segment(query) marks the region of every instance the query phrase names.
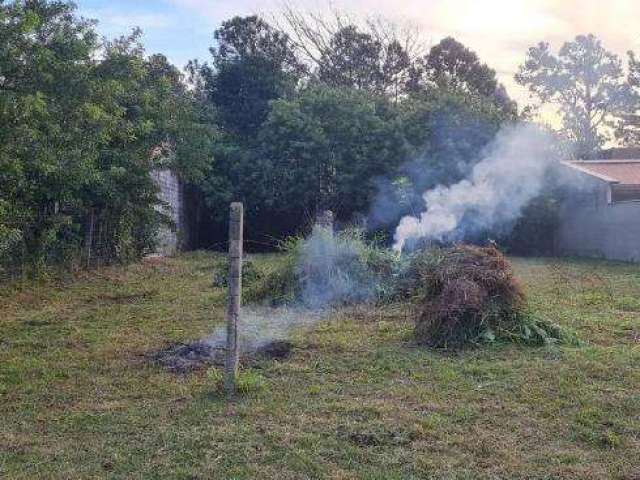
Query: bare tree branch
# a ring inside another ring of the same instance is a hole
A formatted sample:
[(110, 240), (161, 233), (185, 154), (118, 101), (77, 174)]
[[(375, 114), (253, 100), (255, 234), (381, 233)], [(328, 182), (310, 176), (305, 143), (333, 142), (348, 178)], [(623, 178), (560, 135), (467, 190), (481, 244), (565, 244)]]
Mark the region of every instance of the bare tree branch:
[(278, 28), (289, 34), (292, 40), (306, 61), (317, 66), (320, 62), (323, 55), (330, 47), (331, 40), (336, 33), (350, 25), (354, 25), (360, 30), (370, 35), (384, 47), (394, 42), (398, 43), (407, 53), (412, 62), (423, 56), (427, 50), (427, 44), (424, 40), (418, 25), (407, 22), (395, 22), (380, 16), (356, 17), (337, 9), (331, 5), (324, 11), (317, 11), (305, 10), (293, 4), (288, 0), (284, 0), (278, 13), (271, 16), (270, 21)]

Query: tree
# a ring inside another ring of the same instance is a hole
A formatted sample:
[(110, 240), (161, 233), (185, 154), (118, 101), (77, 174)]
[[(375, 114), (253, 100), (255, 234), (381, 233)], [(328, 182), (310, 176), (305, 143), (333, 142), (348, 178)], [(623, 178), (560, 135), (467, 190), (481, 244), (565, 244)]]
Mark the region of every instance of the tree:
[(216, 107), (221, 125), (228, 133), (247, 139), (252, 139), (269, 112), (269, 103), (273, 100), (291, 94), (303, 71), (302, 67), (296, 58), (289, 37), (285, 34), (272, 28), (268, 23), (256, 16), (235, 17), (225, 22), (214, 34), (217, 45), (210, 49), (213, 59), (213, 68), (195, 63), (190, 64), (192, 70), (198, 69), (206, 91), (210, 100)]
[(330, 86), (337, 87), (348, 87), (378, 93), (382, 93), (384, 78), (380, 62), (382, 55), (382, 45), (369, 34), (360, 31), (353, 25), (349, 25), (336, 32), (331, 39), (328, 47), (322, 54), (318, 69), (318, 76), (320, 80)]
[(144, 50), (139, 41), (141, 31), (135, 30), (131, 35), (107, 42), (103, 46), (103, 58), (95, 65), (92, 98), (97, 113), (89, 126), (101, 131), (102, 135), (96, 137), (96, 171), (86, 189), (84, 203), (96, 220), (97, 238), (96, 246), (102, 258), (113, 259), (137, 258), (141, 254), (153, 248), (156, 230), (163, 219), (155, 209), (157, 188), (150, 175), (151, 170), (171, 168), (187, 180), (200, 179), (208, 169), (211, 159), (211, 128), (201, 120), (194, 100), (182, 81), (182, 74), (160, 54), (145, 58)]
[(216, 156), (217, 162), (222, 158), (229, 159), (228, 174), (212, 178), (209, 186), (205, 186), (211, 205), (222, 199), (221, 192), (232, 190), (231, 197), (243, 200), (252, 231), (247, 234), (254, 240), (284, 236), (297, 233), (318, 210), (333, 209), (339, 219), (350, 220), (356, 212), (366, 214), (370, 202), (376, 192), (376, 178), (390, 173), (406, 159), (406, 144), (393, 106), (383, 99), (373, 98), (363, 91), (315, 85), (305, 89), (294, 99), (280, 99), (273, 102), (273, 107), (259, 134), (259, 148), (250, 151), (231, 147), (228, 143), (226, 154)]
[(495, 136), (501, 125), (513, 119), (510, 113), (506, 112), (491, 99), (478, 93), (431, 88), (419, 90), (399, 103), (398, 122), (409, 151), (406, 161), (386, 177), (378, 182), (378, 192), (370, 208), (369, 223), (372, 228), (384, 228), (395, 227), (402, 216), (419, 212), (424, 206), (423, 193), (439, 184), (446, 185), (456, 183), (466, 176), (481, 157), (483, 149)]
[(237, 61), (252, 57), (263, 57), (269, 59), (286, 71), (297, 71), (300, 67), (299, 63), (291, 46), (291, 42), (288, 35), (273, 28), (266, 21), (255, 15), (244, 17), (235, 17), (222, 23), (221, 27), (214, 32), (214, 38), (217, 43), (217, 47), (211, 47), (210, 51), (214, 58), (217, 65), (221, 63)]
[(498, 83), (495, 70), (480, 61), (477, 54), (452, 37), (446, 37), (433, 47), (425, 57), (423, 63), (423, 69), (426, 82), (442, 89), (458, 90), (469, 93), (477, 93), (491, 99), (507, 112), (515, 113), (516, 105), (508, 96), (503, 86)]
[(83, 128), (92, 107), (87, 100), (90, 87), (91, 57), (97, 46), (97, 37), (90, 22), (75, 20), (72, 6), (65, 2), (35, 1), (0, 3), (0, 130), (0, 226), (1, 263), (19, 264), (27, 255), (37, 268), (45, 263), (47, 253), (61, 252), (59, 237), (65, 236), (69, 245), (78, 237), (71, 218), (61, 206), (76, 204), (85, 179), (92, 175), (93, 169), (91, 145), (86, 143)]
[(563, 134), (575, 145), (575, 155), (579, 158), (592, 158), (610, 137), (607, 127), (612, 127), (616, 116), (628, 109), (630, 98), (630, 92), (625, 80), (620, 60), (616, 55), (606, 50), (594, 35), (579, 35), (571, 42), (566, 42), (555, 56), (551, 51), (548, 43), (541, 43), (529, 49), (526, 59), (515, 78), (518, 83), (528, 88), (544, 104), (556, 104), (563, 123)]
[(386, 93), (397, 103), (401, 95), (406, 92), (411, 81), (411, 74), (412, 64), (409, 55), (398, 41), (393, 41), (384, 48), (384, 57), (381, 70), (382, 76), (382, 84), (384, 85)]
[(381, 17), (370, 17), (363, 19), (354, 18), (336, 10), (325, 13), (306, 12), (285, 4), (277, 19), (284, 30), (290, 32), (295, 41), (295, 46), (301, 58), (305, 59), (313, 75), (331, 86), (347, 86), (366, 90), (376, 94), (385, 94), (396, 102), (409, 91), (410, 83), (416, 76), (417, 69), (416, 60), (423, 54), (423, 43), (418, 28), (410, 24), (397, 24)]
[(201, 120), (192, 95), (182, 84), (181, 74), (161, 56), (145, 58), (138, 29), (129, 36), (99, 44), (92, 22), (76, 18), (74, 5), (70, 2), (41, 0), (26, 2), (17, 1), (0, 5), (0, 180), (0, 266), (17, 267), (27, 263), (37, 270), (52, 262), (67, 264), (79, 258), (83, 250), (93, 250), (105, 261), (136, 259), (152, 247), (161, 217), (156, 210), (156, 188), (150, 177), (152, 169), (168, 166), (175, 168), (186, 178), (197, 178), (209, 167), (208, 130)]
[(481, 63), (476, 53), (472, 51), (451, 37), (446, 37), (436, 45), (432, 47), (424, 62), (427, 78), (437, 84), (438, 86), (477, 92), (485, 96), (492, 96), (498, 87), (495, 71), (485, 64)]
[(628, 75), (627, 80), (630, 90), (630, 99), (628, 107), (628, 111), (622, 114), (616, 130), (616, 137), (623, 142), (624, 145), (636, 147), (640, 144), (640, 109), (640, 61), (636, 56), (634, 52), (628, 51)]

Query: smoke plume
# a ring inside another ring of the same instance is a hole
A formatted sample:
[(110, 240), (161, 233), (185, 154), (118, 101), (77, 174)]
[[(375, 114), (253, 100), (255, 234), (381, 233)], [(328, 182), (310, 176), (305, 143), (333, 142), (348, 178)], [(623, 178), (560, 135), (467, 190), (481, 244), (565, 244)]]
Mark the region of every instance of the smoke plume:
[[(277, 307), (258, 305), (243, 306), (238, 324), (239, 344), (241, 352), (252, 352), (272, 342), (286, 340), (293, 331), (311, 326), (326, 318), (334, 307), (349, 303), (366, 301), (374, 295), (377, 282), (364, 262), (365, 243), (356, 231), (352, 232), (347, 231), (334, 234), (331, 229), (316, 225), (309, 237), (300, 240), (288, 254), (294, 256), (295, 263), (289, 277), (285, 277), (290, 288), (298, 292), (294, 302)], [(212, 335), (205, 339), (204, 343), (213, 348), (222, 348), (226, 343), (226, 328), (224, 325), (217, 328)]]
[(375, 290), (375, 280), (363, 260), (366, 246), (363, 240), (356, 231), (344, 231), (336, 234), (330, 229), (315, 225), (311, 235), (302, 242), (297, 252), (296, 277), (300, 284), (302, 292), (299, 302), (301, 306), (312, 310), (327, 309), (341, 304), (365, 301), (373, 295)]
[[(264, 346), (276, 341), (287, 340), (293, 331), (311, 326), (325, 318), (326, 312), (309, 310), (296, 307), (272, 307), (251, 305), (243, 307), (238, 324), (238, 344), (241, 353), (254, 352)], [(211, 348), (222, 348), (226, 346), (226, 325), (220, 325), (210, 336), (202, 341)]]
[(511, 224), (518, 219), (523, 208), (541, 191), (546, 170), (557, 158), (554, 136), (531, 124), (519, 124), (502, 128), (491, 143), (485, 149), (481, 159), (473, 168), (467, 178), (450, 186), (440, 185), (423, 193), (425, 209), (419, 216), (404, 216), (396, 228), (394, 238), (394, 248), (401, 251), (406, 245), (419, 241), (459, 241), (479, 232), (496, 230)]

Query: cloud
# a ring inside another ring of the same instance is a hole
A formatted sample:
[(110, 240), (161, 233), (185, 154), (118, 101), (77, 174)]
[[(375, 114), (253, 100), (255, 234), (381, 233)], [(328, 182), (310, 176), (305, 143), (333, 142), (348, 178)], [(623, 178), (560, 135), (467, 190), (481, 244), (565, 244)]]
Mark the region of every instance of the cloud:
[(113, 32), (121, 32), (137, 26), (145, 30), (156, 30), (165, 29), (174, 25), (172, 17), (167, 14), (150, 12), (126, 12), (115, 10), (110, 8), (87, 10), (81, 11), (84, 17), (97, 19), (102, 31)]
[(273, 11), (282, 3), (275, 0), (237, 0), (233, 1), (219, 0), (168, 0), (168, 2), (178, 8), (185, 8), (195, 11), (200, 17), (213, 23), (217, 24), (228, 18), (238, 15), (247, 15), (255, 13), (262, 13), (266, 11)]
[(127, 28), (138, 25), (147, 32), (170, 28), (185, 31), (180, 43), (190, 43), (196, 52), (200, 49), (194, 42), (217, 27), (221, 22), (235, 15), (262, 14), (269, 18), (275, 15), (285, 2), (303, 10), (324, 11), (335, 9), (359, 16), (382, 16), (401, 23), (409, 22), (421, 28), (427, 47), (450, 34), (477, 52), (482, 59), (498, 72), (499, 79), (507, 86), (509, 93), (522, 103), (527, 101), (526, 91), (514, 83), (513, 77), (525, 57), (527, 49), (541, 41), (548, 41), (556, 52), (563, 43), (582, 33), (593, 33), (599, 37), (605, 46), (623, 58), (629, 49), (640, 50), (640, 37), (635, 24), (640, 16), (640, 0), (607, 0), (605, 9), (602, 0), (356, 0), (232, 0), (164, 0), (157, 2), (136, 2), (136, 6), (117, 9), (110, 6), (91, 12), (101, 23), (101, 32), (121, 34)]

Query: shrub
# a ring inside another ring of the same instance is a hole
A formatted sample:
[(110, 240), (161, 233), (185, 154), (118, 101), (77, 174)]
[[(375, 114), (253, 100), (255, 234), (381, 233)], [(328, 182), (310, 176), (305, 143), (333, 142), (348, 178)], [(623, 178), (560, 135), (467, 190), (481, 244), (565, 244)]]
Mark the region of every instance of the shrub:
[[(263, 277), (264, 273), (255, 263), (249, 259), (244, 259), (242, 263), (242, 279), (243, 285), (250, 285), (258, 281)], [(224, 288), (228, 287), (229, 264), (228, 259), (216, 265), (213, 278), (213, 286), (219, 288)]]
[(394, 252), (376, 246), (367, 242), (362, 231), (355, 229), (348, 229), (335, 234), (321, 227), (316, 227), (309, 238), (298, 237), (290, 238), (282, 244), (284, 255), (280, 262), (276, 265), (247, 291), (247, 299), (253, 301), (268, 301), (274, 304), (291, 304), (295, 303), (312, 308), (320, 308), (337, 305), (379, 300), (392, 294), (394, 288), (390, 280), (396, 268), (397, 256)]
[(294, 303), (300, 292), (300, 287), (298, 283), (295, 271), (295, 267), (297, 256), (296, 251), (298, 242), (302, 240), (296, 237), (285, 241), (280, 246), (283, 253), (276, 261), (267, 263), (264, 267), (263, 273), (252, 281), (243, 284), (243, 298), (248, 303), (261, 303), (266, 302), (273, 306), (286, 305)]
[(504, 238), (500, 239), (500, 243), (506, 247), (506, 251), (515, 255), (552, 255), (554, 251), (554, 235), (559, 223), (559, 202), (554, 194), (544, 194), (533, 199), (524, 209), (521, 216), (516, 222), (508, 235)]

